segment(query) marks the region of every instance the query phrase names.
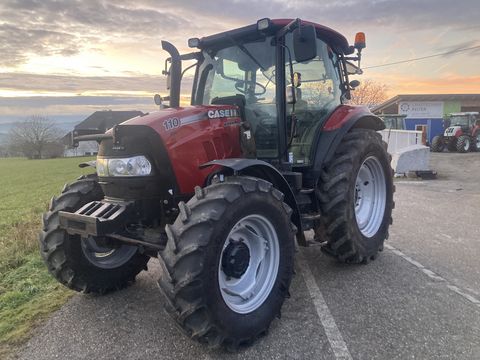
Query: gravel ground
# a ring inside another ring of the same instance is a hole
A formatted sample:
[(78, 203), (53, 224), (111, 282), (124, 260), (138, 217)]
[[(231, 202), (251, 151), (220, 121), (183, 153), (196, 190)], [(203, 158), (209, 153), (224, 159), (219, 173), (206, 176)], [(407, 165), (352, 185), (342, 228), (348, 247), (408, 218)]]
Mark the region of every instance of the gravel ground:
[(480, 359), (480, 227), (478, 223), (480, 216), (480, 153), (456, 154), (432, 154), (431, 167), (439, 173), (439, 179), (432, 181), (396, 181), (396, 207), (388, 245), (378, 259), (366, 266), (349, 266), (337, 263), (321, 253), (318, 246), (300, 249), (297, 271), (291, 290), (292, 296), (284, 305), (281, 319), (273, 322), (269, 335), (253, 346), (235, 354), (213, 351), (187, 339), (177, 331), (172, 322), (162, 311), (162, 300), (155, 283), (159, 270), (156, 262), (151, 262), (150, 271), (142, 273), (133, 286), (117, 293), (101, 297), (77, 295), (35, 332), (34, 336), (15, 356), (19, 359), (224, 359), (288, 359), (351, 359)]

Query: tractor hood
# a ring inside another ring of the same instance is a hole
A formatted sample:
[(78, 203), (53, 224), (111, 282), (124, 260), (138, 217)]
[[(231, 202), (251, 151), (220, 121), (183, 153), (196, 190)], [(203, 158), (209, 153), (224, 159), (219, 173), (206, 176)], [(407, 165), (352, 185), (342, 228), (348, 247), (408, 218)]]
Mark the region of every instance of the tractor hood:
[(219, 159), (241, 157), (240, 134), (241, 119), (239, 109), (232, 105), (214, 105), (210, 106), (193, 106), (164, 109), (130, 119), (106, 132), (113, 137), (102, 141), (99, 151), (99, 157), (125, 157), (144, 154), (155, 164), (156, 172), (161, 175), (167, 168), (171, 168), (173, 172), (171, 178), (177, 179), (178, 191), (182, 194), (192, 193), (195, 185), (202, 185), (211, 169), (200, 169), (201, 165), (213, 160)]
[[(161, 134), (163, 138), (176, 133), (186, 126), (205, 121), (212, 125), (220, 121), (223, 126), (234, 125), (239, 126), (241, 122), (239, 110), (236, 106), (226, 105), (218, 105), (206, 106), (201, 105), (194, 106), (164, 109), (133, 118), (120, 125), (141, 125), (153, 128), (157, 133)], [(227, 119), (233, 120), (226, 125), (224, 120)]]
[(444, 135), (446, 137), (450, 137), (454, 136), (456, 137), (460, 136), (463, 132), (462, 127), (460, 126), (450, 126), (445, 130)]

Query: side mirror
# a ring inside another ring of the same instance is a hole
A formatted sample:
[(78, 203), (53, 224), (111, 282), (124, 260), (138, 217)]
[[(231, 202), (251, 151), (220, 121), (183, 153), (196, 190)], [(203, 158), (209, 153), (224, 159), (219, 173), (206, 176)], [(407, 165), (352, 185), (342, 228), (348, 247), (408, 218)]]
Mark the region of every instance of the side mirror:
[(156, 105), (161, 106), (162, 106), (162, 98), (159, 94), (155, 94), (154, 97), (154, 101)]
[(296, 89), (297, 88), (301, 86), (301, 73), (297, 72), (294, 72), (293, 81), (293, 85)]
[(293, 31), (293, 44), (295, 56), (295, 60), (298, 62), (306, 62), (316, 57), (317, 53), (316, 44), (316, 31), (314, 25), (301, 25)]
[(354, 89), (360, 85), (360, 81), (356, 80), (353, 80), (349, 82), (349, 86), (353, 89)]

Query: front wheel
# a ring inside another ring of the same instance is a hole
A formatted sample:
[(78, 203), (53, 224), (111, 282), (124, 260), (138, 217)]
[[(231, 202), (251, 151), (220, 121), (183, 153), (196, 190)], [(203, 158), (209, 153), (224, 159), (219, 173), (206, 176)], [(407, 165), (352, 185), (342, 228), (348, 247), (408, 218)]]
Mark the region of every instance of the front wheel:
[(469, 151), (470, 149), (471, 144), (471, 140), (469, 136), (465, 135), (463, 135), (459, 137), (457, 141), (457, 151), (460, 153), (465, 153)]
[(224, 182), (215, 184), (202, 189), (197, 187), (195, 196), (186, 204), (179, 203), (180, 214), (173, 225), (166, 227), (168, 238), (167, 247), (159, 253), (162, 270), (159, 285), (167, 301), (166, 310), (180, 326), (188, 336), (214, 347), (223, 346), (233, 349), (250, 344), (267, 331), (271, 322), (279, 313), (288, 291), (293, 271), (294, 239), (294, 226), (290, 220), (291, 210), (283, 201), (283, 194), (266, 181), (248, 177), (233, 177)]
[(101, 294), (122, 288), (133, 282), (137, 274), (146, 268), (149, 257), (140, 254), (135, 246), (112, 244), (105, 238), (90, 237), (82, 238), (78, 235), (71, 235), (59, 226), (59, 211), (74, 212), (89, 202), (102, 199), (104, 195), (97, 180), (96, 175), (87, 175), (66, 186), (59, 197), (52, 199), (48, 212), (43, 215), (43, 228), (39, 237), (41, 254), (51, 274), (60, 282), (71, 289), (87, 293), (96, 293)]
[(354, 263), (367, 262), (375, 258), (378, 252), (383, 249), (383, 244), (388, 235), (388, 230), (391, 223), (391, 215), (393, 207), (393, 193), (394, 189), (390, 162), (391, 158), (379, 134), (372, 130), (360, 129), (355, 129), (347, 133), (339, 145), (332, 160), (323, 170), (317, 189), (317, 193), (321, 206), (323, 218), (324, 237), (327, 242), (323, 250), (336, 257), (343, 262)]
[(442, 136), (437, 135), (432, 139), (431, 150), (431, 151), (436, 152), (441, 152), (443, 151), (445, 147), (445, 143)]

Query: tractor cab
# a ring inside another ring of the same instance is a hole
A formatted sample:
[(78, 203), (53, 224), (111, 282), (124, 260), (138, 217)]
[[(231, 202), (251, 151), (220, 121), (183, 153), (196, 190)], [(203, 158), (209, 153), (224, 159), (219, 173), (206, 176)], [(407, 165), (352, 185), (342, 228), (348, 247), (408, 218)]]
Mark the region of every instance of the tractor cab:
[[(361, 71), (350, 60), (359, 60), (364, 43), (363, 33), (359, 33), (355, 47), (351, 46), (341, 34), (320, 25), (298, 20), (279, 20), (261, 19), (257, 24), (199, 39), (195, 38), (189, 40), (189, 47), (197, 48), (199, 52), (179, 56), (172, 45), (164, 42), (164, 49), (170, 52), (171, 56), (167, 61), (164, 73), (168, 75), (168, 82), (170, 90), (170, 106), (175, 107), (180, 86), (182, 60), (195, 60), (195, 74), (191, 96), (191, 104), (200, 106), (217, 105), (234, 105), (239, 108), (244, 131), (248, 131), (250, 147), (248, 157), (254, 157), (273, 163), (286, 162), (294, 166), (311, 165), (315, 154), (312, 149), (318, 140), (319, 130), (332, 112), (350, 96), (351, 86), (348, 81), (348, 74)], [(359, 51), (356, 57), (348, 58), (355, 48)]]
[(461, 127), (465, 132), (472, 128), (476, 125), (480, 125), (480, 117), (478, 112), (461, 112), (459, 113), (452, 113), (448, 116), (447, 121), (447, 128), (452, 127)]

